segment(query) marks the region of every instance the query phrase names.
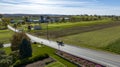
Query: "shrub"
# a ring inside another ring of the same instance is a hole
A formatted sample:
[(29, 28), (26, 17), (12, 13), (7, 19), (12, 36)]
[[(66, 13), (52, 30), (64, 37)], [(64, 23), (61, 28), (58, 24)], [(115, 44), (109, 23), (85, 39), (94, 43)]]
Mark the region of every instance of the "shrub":
[(24, 65), (35, 62), (35, 61), (42, 60), (49, 57), (49, 55), (47, 54), (40, 55), (42, 54), (35, 56), (28, 58), (27, 58), (20, 60), (16, 61), (13, 65), (13, 67), (22, 67), (20, 66)]
[(32, 55), (32, 50), (30, 41), (26, 40), (28, 39), (23, 39), (21, 45), (20, 43), (19, 51), (20, 57), (21, 59), (25, 58), (33, 56)]
[(19, 51), (12, 51), (10, 54), (10, 56), (14, 57), (13, 58), (13, 63), (17, 61), (19, 58)]
[(5, 55), (1, 55), (0, 58), (0, 67), (9, 67), (13, 62), (12, 61), (12, 57), (10, 56)]
[(3, 43), (1, 41), (0, 43), (0, 48), (4, 47), (3, 46)]
[(0, 50), (0, 57), (2, 55), (6, 55), (5, 51), (4, 50)]
[(0, 50), (0, 67), (8, 67), (13, 63), (12, 60), (12, 56), (7, 56), (4, 50)]

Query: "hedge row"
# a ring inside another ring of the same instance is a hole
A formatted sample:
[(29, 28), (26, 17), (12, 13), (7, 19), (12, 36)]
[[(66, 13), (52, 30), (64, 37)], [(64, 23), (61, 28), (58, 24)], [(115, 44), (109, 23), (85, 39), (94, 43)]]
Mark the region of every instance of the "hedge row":
[(41, 54), (43, 55), (32, 56), (34, 57), (26, 58), (21, 60), (17, 60), (13, 65), (13, 67), (20, 67), (25, 65), (28, 64), (32, 63), (39, 60), (42, 60), (49, 57), (49, 55), (47, 54)]

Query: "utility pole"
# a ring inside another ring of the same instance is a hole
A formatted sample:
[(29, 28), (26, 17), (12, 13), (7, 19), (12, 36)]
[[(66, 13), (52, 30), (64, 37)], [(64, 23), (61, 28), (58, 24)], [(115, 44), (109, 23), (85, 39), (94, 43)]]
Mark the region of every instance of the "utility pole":
[(49, 41), (49, 33), (48, 26), (50, 18), (49, 16), (46, 17), (47, 27), (47, 38)]
[(49, 36), (48, 25), (48, 21), (47, 23), (47, 38), (49, 41)]

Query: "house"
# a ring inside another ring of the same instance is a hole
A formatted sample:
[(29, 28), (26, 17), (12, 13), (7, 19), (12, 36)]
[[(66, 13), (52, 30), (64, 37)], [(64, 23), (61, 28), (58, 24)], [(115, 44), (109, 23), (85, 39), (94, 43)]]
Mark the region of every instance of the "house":
[(2, 19), (0, 17), (0, 22), (2, 22)]
[(16, 20), (12, 19), (11, 18), (10, 23), (15, 23), (15, 21)]
[(34, 30), (41, 30), (42, 28), (38, 25), (36, 25), (32, 28), (34, 28)]
[(40, 22), (40, 20), (32, 20), (32, 22), (36, 22), (34, 23)]

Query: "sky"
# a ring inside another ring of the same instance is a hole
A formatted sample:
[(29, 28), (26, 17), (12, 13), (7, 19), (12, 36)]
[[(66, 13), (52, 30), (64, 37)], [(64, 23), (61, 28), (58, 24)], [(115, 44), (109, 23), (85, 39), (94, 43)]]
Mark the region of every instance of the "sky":
[(83, 14), (96, 15), (94, 14), (99, 15), (120, 15), (120, 0), (0, 0), (0, 13), (5, 14), (5, 13), (10, 14), (19, 14), (17, 13), (22, 14), (57, 14), (72, 15), (79, 15)]

